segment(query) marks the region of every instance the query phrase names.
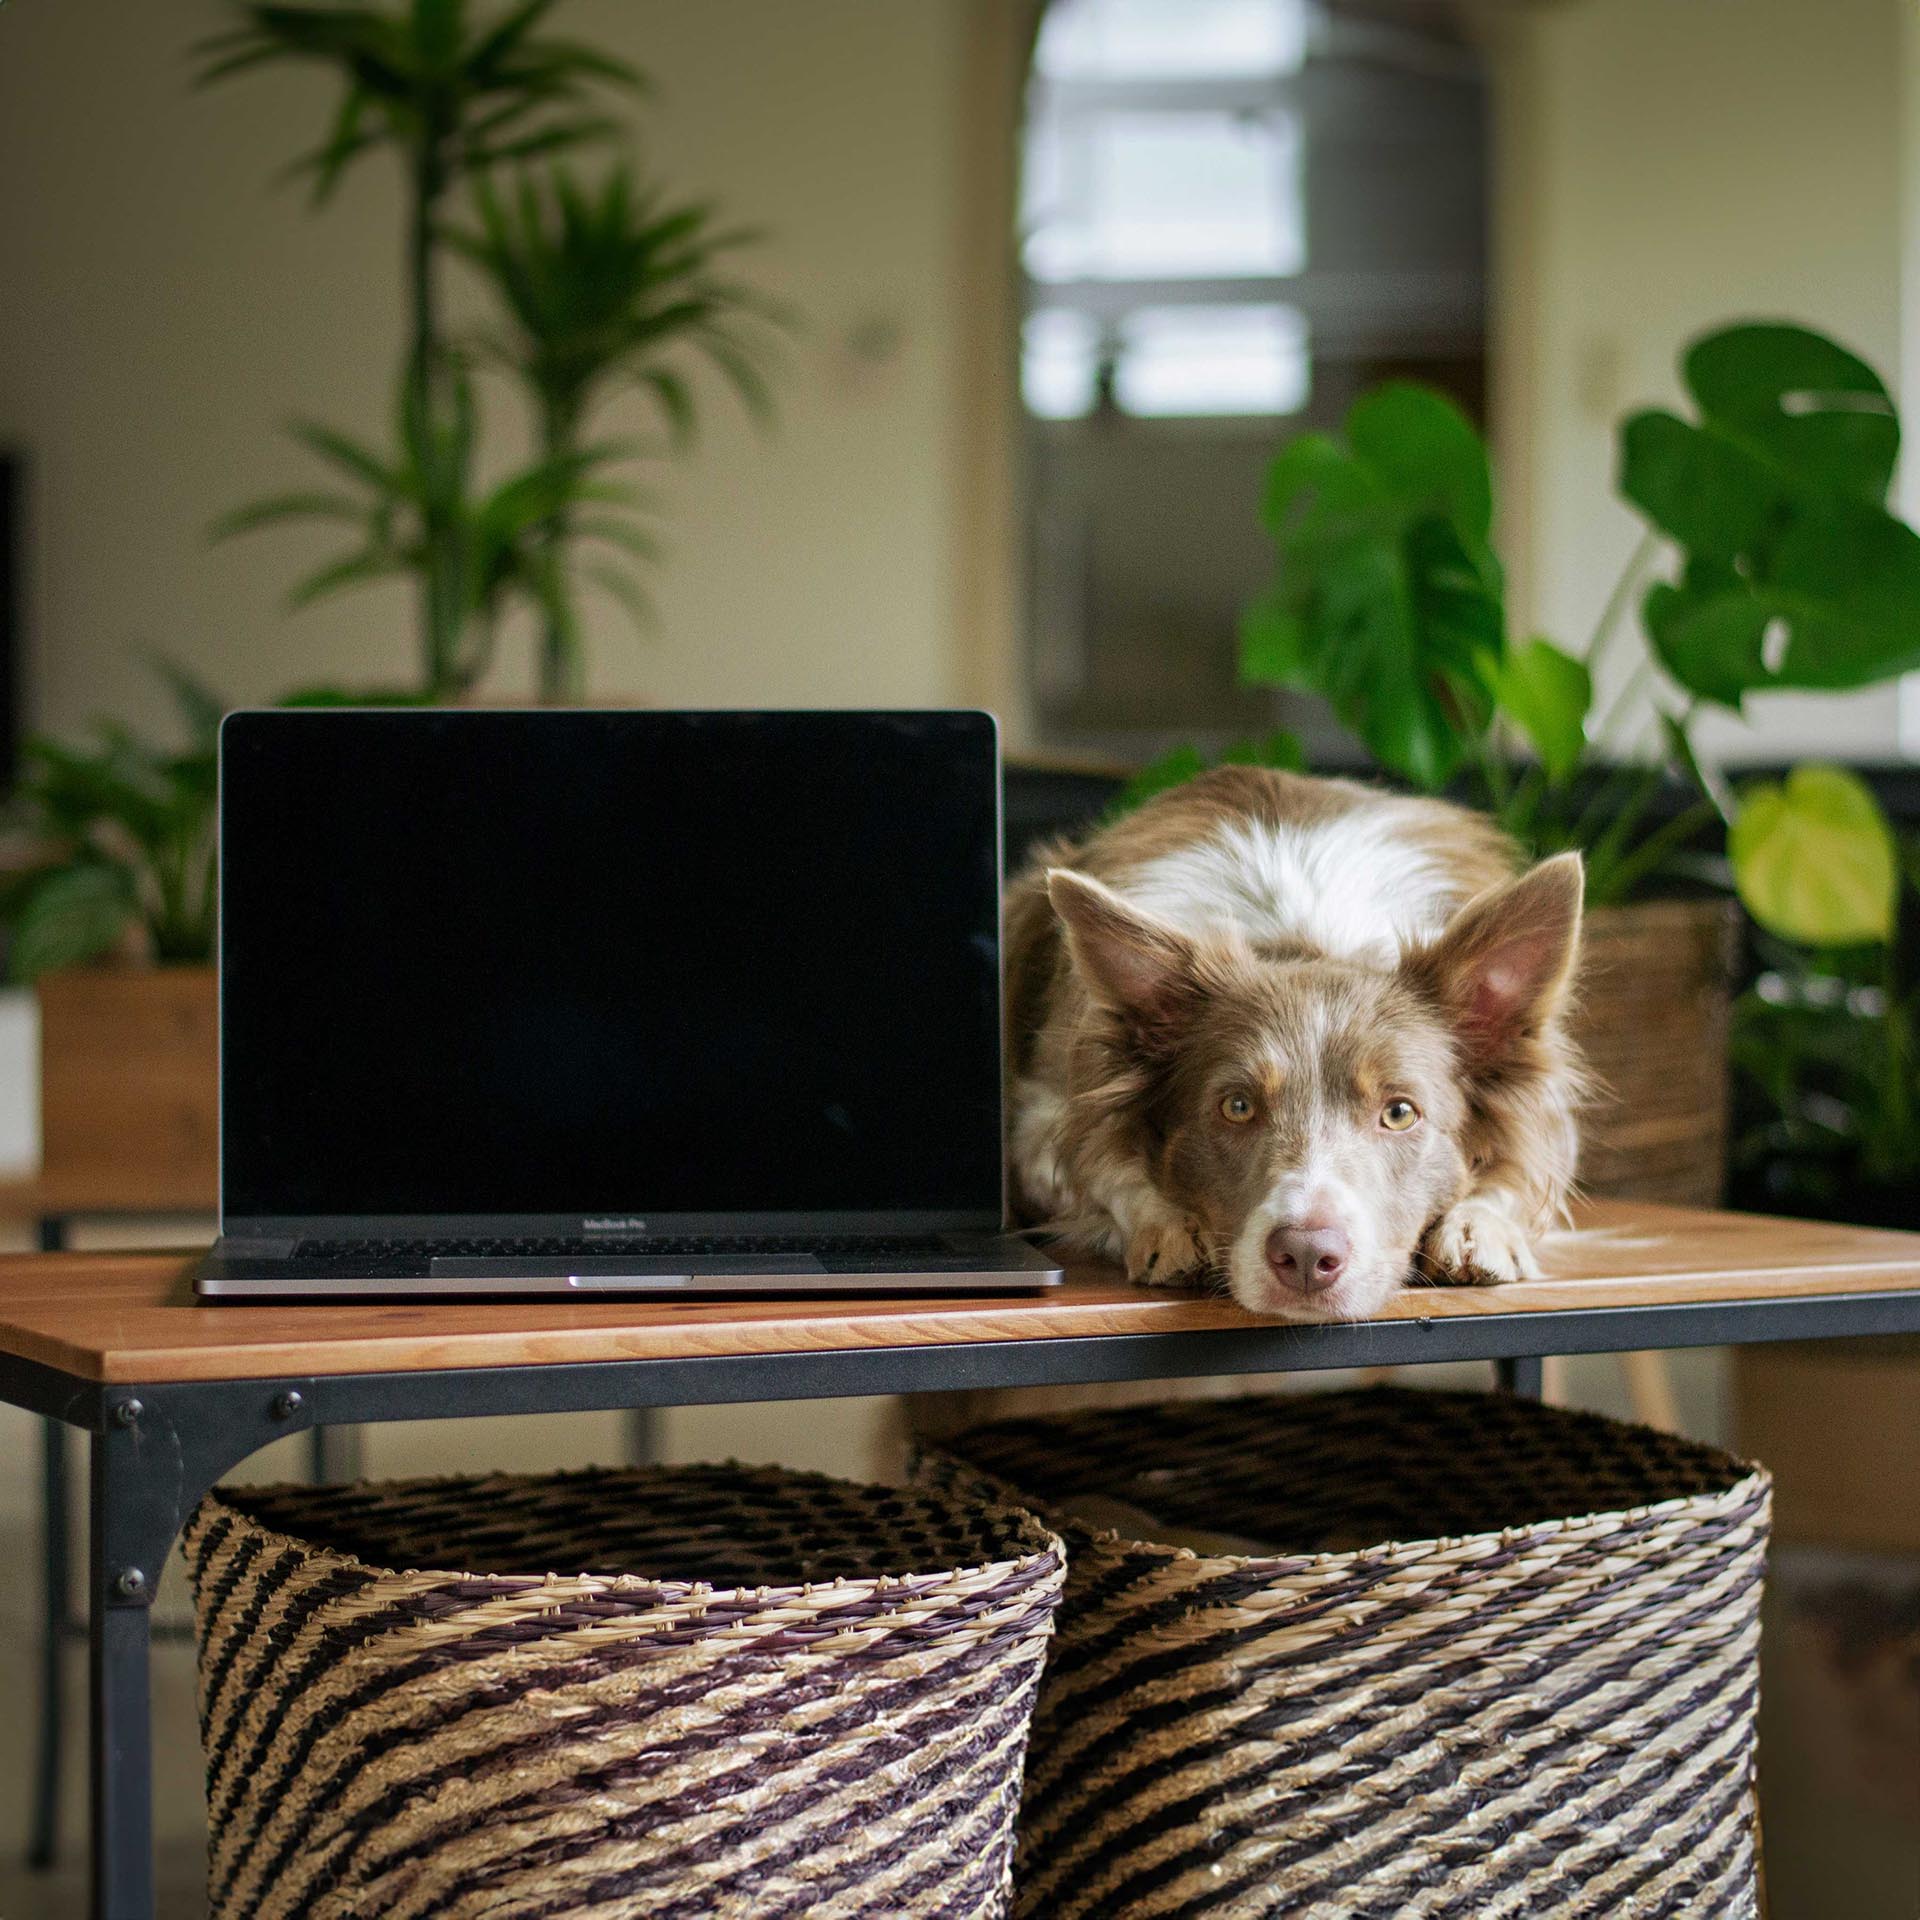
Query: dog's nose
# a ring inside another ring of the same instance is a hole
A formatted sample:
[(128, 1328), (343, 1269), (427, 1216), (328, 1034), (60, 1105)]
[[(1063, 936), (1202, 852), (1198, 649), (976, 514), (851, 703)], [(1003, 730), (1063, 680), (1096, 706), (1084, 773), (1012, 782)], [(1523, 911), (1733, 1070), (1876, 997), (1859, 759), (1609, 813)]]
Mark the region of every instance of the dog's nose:
[(1283, 1285), (1307, 1295), (1329, 1290), (1345, 1272), (1351, 1253), (1351, 1241), (1341, 1228), (1321, 1221), (1311, 1220), (1279, 1227), (1269, 1234), (1265, 1246), (1267, 1262)]

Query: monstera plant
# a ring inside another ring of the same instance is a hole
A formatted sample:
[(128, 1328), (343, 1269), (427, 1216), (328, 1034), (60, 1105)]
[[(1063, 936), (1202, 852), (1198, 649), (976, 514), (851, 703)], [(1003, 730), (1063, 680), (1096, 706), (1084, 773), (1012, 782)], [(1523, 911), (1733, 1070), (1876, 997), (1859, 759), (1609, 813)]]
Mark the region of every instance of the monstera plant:
[[(1399, 382), (1361, 396), (1339, 436), (1301, 435), (1275, 457), (1263, 509), (1279, 558), (1276, 582), (1244, 616), (1241, 662), (1248, 681), (1319, 694), (1384, 769), (1423, 791), (1465, 784), (1533, 851), (1583, 850), (1594, 903), (1624, 900), (1716, 815), (1725, 820), (1742, 897), (1773, 889), (1810, 832), (1828, 849), (1832, 886), (1803, 887), (1797, 912), (1830, 911), (1829, 936), (1849, 936), (1858, 908), (1841, 876), (1874, 855), (1871, 833), (1817, 773), (1747, 801), (1702, 765), (1691, 740), (1697, 714), (1710, 705), (1740, 711), (1751, 695), (1786, 688), (1847, 691), (1920, 667), (1920, 537), (1886, 506), (1900, 426), (1884, 382), (1853, 353), (1805, 328), (1773, 324), (1725, 328), (1692, 344), (1681, 363), (1693, 417), (1652, 409), (1629, 416), (1619, 432), (1619, 491), (1647, 522), (1646, 535), (1581, 646), (1508, 631), (1502, 570), (1492, 545), (1493, 491), (1486, 445), (1472, 424), (1440, 393)], [(1596, 665), (1621, 633), (1648, 565), (1663, 552), (1669, 560), (1638, 601), (1648, 654), (1612, 713), (1595, 713)], [(1614, 757), (1623, 710), (1644, 697), (1657, 715), (1654, 752)], [(1677, 777), (1696, 791), (1694, 803), (1656, 828), (1647, 824), (1663, 785)]]
[[(1894, 844), (1870, 792), (1839, 768), (1799, 767), (1785, 781), (1738, 788), (1695, 751), (1699, 715), (1781, 689), (1844, 692), (1920, 668), (1920, 539), (1887, 506), (1900, 426), (1885, 384), (1860, 357), (1810, 329), (1774, 323), (1726, 327), (1691, 344), (1681, 360), (1684, 408), (1640, 410), (1620, 425), (1617, 489), (1646, 525), (1642, 539), (1582, 640), (1511, 630), (1495, 536), (1495, 496), (1487, 447), (1472, 422), (1443, 394), (1400, 381), (1361, 395), (1337, 434), (1302, 434), (1275, 455), (1262, 508), (1277, 558), (1275, 581), (1243, 615), (1240, 666), (1247, 682), (1317, 695), (1385, 772), (1413, 788), (1482, 804), (1529, 854), (1583, 853), (1592, 916), (1581, 1035), (1621, 1119), (1589, 1118), (1583, 1177), (1591, 1189), (1684, 1201), (1719, 1198), (1726, 1108), (1727, 914), (1714, 899), (1635, 905), (1682, 857), (1726, 876), (1780, 955), (1764, 1000), (1748, 998), (1736, 1029), (1743, 1064), (1800, 1141), (1823, 1113), (1868, 1114), (1852, 1138), (1920, 1142), (1912, 1040), (1920, 1007), (1896, 965)], [(1120, 808), (1201, 769), (1205, 757), (1183, 746), (1137, 776)], [(1299, 742), (1282, 734), (1242, 744), (1229, 758), (1297, 766)], [(1826, 1048), (1860, 1068), (1840, 1099)], [(1639, 627), (1641, 657), (1626, 670), (1611, 656)]]
[(1697, 419), (1651, 409), (1628, 418), (1622, 431), (1620, 489), (1680, 556), (1676, 575), (1651, 587), (1641, 609), (1653, 653), (1672, 680), (1698, 698), (1737, 708), (1751, 693), (1779, 689), (1841, 690), (1867, 686), (1920, 663), (1920, 536), (1889, 512), (1887, 501), (1899, 445), (1899, 421), (1886, 387), (1870, 367), (1836, 343), (1801, 328), (1774, 325), (1733, 328), (1695, 343), (1681, 366)]
[(1306, 689), (1321, 695), (1382, 766), (1425, 789), (1441, 788), (1467, 761), (1486, 754), (1504, 643), (1504, 579), (1490, 542), (1494, 495), (1486, 450), (1478, 433), (1450, 401), (1417, 385), (1394, 384), (1362, 396), (1347, 414), (1344, 438), (1304, 434), (1280, 451), (1269, 474), (1263, 512), (1278, 547), (1279, 579), (1244, 617), (1242, 667), (1249, 681)]

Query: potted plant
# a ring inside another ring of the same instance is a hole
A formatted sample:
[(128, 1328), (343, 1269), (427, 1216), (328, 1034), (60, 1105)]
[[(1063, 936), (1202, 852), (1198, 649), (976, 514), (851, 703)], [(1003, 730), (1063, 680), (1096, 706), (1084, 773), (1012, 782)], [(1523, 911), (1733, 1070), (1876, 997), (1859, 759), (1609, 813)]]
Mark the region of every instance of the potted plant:
[[(1681, 361), (1696, 417), (1646, 410), (1622, 423), (1618, 482), (1648, 531), (1581, 647), (1509, 635), (1487, 447), (1473, 425), (1440, 393), (1398, 382), (1361, 396), (1339, 436), (1304, 434), (1279, 451), (1264, 502), (1279, 561), (1276, 583), (1245, 614), (1241, 662), (1248, 681), (1318, 694), (1388, 774), (1422, 791), (1452, 793), (1487, 807), (1531, 856), (1578, 848), (1587, 860), (1589, 919), (1581, 1037), (1612, 1099), (1591, 1118), (1581, 1177), (1591, 1190), (1706, 1204), (1719, 1198), (1725, 1175), (1730, 981), (1736, 921), (1724, 895), (1655, 891), (1687, 849), (1726, 830), (1736, 875), (1778, 865), (1793, 845), (1809, 790), (1790, 782), (1774, 801), (1745, 801), (1699, 760), (1691, 736), (1703, 705), (1740, 709), (1749, 693), (1783, 687), (1837, 690), (1865, 686), (1920, 665), (1920, 538), (1886, 509), (1899, 425), (1884, 383), (1858, 358), (1819, 334), (1788, 325), (1737, 325), (1697, 340)], [(1620, 696), (1595, 713), (1596, 666), (1625, 630), (1636, 599), (1647, 648)], [(1297, 763), (1298, 745), (1283, 735), (1244, 744), (1240, 757)], [(1638, 705), (1652, 707), (1651, 737), (1621, 753), (1619, 735)], [(1142, 776), (1147, 789), (1200, 764), (1189, 748)], [(1669, 565), (1641, 592), (1643, 577), (1662, 554)]]
[(34, 738), (23, 749), (24, 772), (8, 812), (14, 859), (0, 896), (11, 978), (37, 989), (41, 1029), (42, 1183), (47, 1210), (107, 1205), (120, 1209), (212, 1209), (217, 1199), (217, 1017), (214, 967), (216, 746), (221, 704), (190, 677), (161, 662), (186, 740), (177, 750), (155, 747), (119, 725), (103, 722), (79, 745)]
[[(343, 5), (233, 0), (233, 26), (201, 44), (203, 85), (282, 63), (316, 64), (339, 75), (341, 104), (323, 142), (299, 163), (319, 205), (360, 158), (386, 150), (399, 160), (405, 185), (406, 343), (390, 448), (303, 420), (294, 435), (327, 468), (327, 484), (261, 499), (219, 523), (222, 536), (298, 519), (340, 523), (351, 530), (348, 549), (294, 587), (294, 607), (384, 576), (406, 575), (419, 586), (421, 691), (430, 699), (466, 698), (491, 668), (501, 614), (518, 606), (538, 625), (537, 690), (542, 701), (576, 700), (585, 692), (580, 590), (591, 585), (644, 626), (651, 610), (643, 569), (657, 557), (649, 496), (617, 471), (630, 461), (688, 441), (698, 410), (689, 365), (702, 361), (763, 412), (770, 341), (788, 322), (784, 310), (719, 271), (721, 261), (754, 237), (718, 223), (710, 207), (676, 201), (621, 161), (587, 185), (554, 157), (617, 136), (620, 124), (595, 108), (599, 90), (644, 91), (643, 75), (602, 50), (548, 33), (555, 0), (529, 0), (485, 14), (465, 0), (409, 0)], [(482, 485), (476, 363), (501, 368), (521, 387), (539, 431), (536, 455), (492, 485)], [(474, 265), (504, 319), (469, 341), (447, 329), (442, 284), (449, 251)], [(659, 434), (637, 440), (587, 438), (588, 417), (616, 387), (645, 396)], [(474, 229), (456, 224), (461, 202), (471, 201)]]

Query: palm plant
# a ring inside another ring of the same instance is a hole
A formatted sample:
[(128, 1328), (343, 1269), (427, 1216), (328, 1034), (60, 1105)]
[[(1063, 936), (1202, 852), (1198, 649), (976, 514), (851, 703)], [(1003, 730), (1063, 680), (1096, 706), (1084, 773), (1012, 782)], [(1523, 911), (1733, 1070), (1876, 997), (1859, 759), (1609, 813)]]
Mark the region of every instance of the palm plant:
[[(295, 608), (350, 587), (387, 577), (419, 575), (432, 559), (441, 572), (450, 618), (441, 631), (450, 643), (430, 654), (426, 692), (436, 697), (464, 692), (489, 665), (500, 614), (516, 598), (550, 616), (557, 584), (545, 550), (545, 530), (559, 517), (571, 517), (580, 507), (629, 508), (641, 503), (635, 490), (600, 475), (632, 449), (618, 442), (574, 445), (538, 460), (483, 491), (476, 489), (472, 474), (476, 434), (471, 385), (463, 369), (453, 368), (445, 419), (429, 414), (412, 382), (402, 381), (395, 456), (386, 457), (363, 442), (312, 422), (295, 423), (294, 435), (332, 469), (338, 485), (267, 498), (230, 514), (215, 530), (223, 536), (294, 520), (326, 519), (355, 529), (353, 545), (297, 582), (288, 597)], [(588, 538), (602, 532), (596, 523), (576, 521), (575, 534)], [(624, 523), (611, 520), (613, 534), (625, 535)]]
[[(552, 153), (613, 133), (617, 125), (584, 104), (596, 85), (639, 90), (644, 81), (630, 65), (592, 48), (537, 31), (555, 0), (524, 0), (489, 18), (478, 18), (465, 0), (393, 0), (393, 4), (285, 4), (278, 0), (232, 0), (237, 23), (199, 45), (201, 85), (279, 64), (316, 64), (338, 72), (343, 88), (327, 137), (291, 169), (310, 178), (315, 203), (325, 203), (353, 162), (384, 148), (399, 156), (407, 183), (406, 278), (410, 325), (406, 365), (423, 437), (455, 435), (459, 425), (446, 419), (459, 404), (441, 323), (435, 269), (446, 198), (456, 186), (490, 166)], [(470, 599), (463, 531), (440, 493), (429, 488), (421, 494), (422, 534), (416, 557), (429, 685), (442, 690), (446, 667), (463, 648), (460, 623)]]
[[(543, 183), (523, 173), (512, 192), (501, 193), (484, 177), (474, 183), (479, 230), (449, 236), (491, 283), (508, 323), (482, 343), (490, 355), (513, 369), (533, 400), (544, 459), (563, 462), (578, 455), (594, 408), (617, 390), (640, 389), (657, 405), (673, 440), (689, 440), (699, 417), (691, 364), (705, 361), (758, 418), (770, 412), (766, 370), (775, 335), (789, 323), (782, 308), (717, 271), (724, 256), (754, 241), (754, 233), (720, 226), (711, 207), (672, 201), (662, 187), (639, 181), (628, 166), (616, 163), (595, 189), (558, 166)], [(578, 696), (582, 666), (578, 616), (568, 584), (567, 548), (578, 537), (616, 543), (635, 559), (651, 559), (655, 546), (645, 530), (615, 514), (583, 519), (561, 502), (544, 527), (547, 578), (540, 663), (540, 692), (550, 700)], [(642, 622), (649, 608), (644, 587), (631, 571), (601, 560), (581, 568)]]

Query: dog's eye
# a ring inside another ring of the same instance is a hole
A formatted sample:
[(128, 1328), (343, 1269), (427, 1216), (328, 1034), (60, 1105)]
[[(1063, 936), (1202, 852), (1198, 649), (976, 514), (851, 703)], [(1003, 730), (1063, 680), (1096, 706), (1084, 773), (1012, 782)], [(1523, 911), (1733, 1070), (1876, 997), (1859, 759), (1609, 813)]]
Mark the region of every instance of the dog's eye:
[(1416, 1124), (1421, 1117), (1420, 1111), (1412, 1102), (1402, 1098), (1390, 1101), (1383, 1109), (1380, 1118), (1381, 1125), (1391, 1131), (1406, 1131)]
[(1253, 1119), (1256, 1111), (1253, 1100), (1245, 1093), (1235, 1092), (1228, 1095), (1222, 1100), (1220, 1110), (1223, 1117), (1231, 1123), (1243, 1124)]

